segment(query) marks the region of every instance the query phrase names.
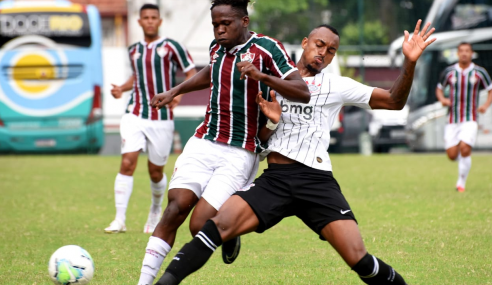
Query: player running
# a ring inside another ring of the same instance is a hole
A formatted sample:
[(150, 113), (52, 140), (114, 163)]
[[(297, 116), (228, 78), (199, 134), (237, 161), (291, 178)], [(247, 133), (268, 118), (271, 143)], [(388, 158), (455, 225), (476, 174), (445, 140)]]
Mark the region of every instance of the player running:
[[(449, 116), (448, 123), (445, 127), (444, 139), (446, 152), (449, 159), (453, 161), (458, 160), (458, 179), (456, 183), (456, 190), (459, 192), (464, 192), (468, 175), (471, 168), (471, 152), (475, 143), (478, 129), (477, 118), (477, 111), (484, 114), (492, 102), (492, 81), (486, 70), (472, 62), (473, 50), (471, 43), (464, 42), (458, 45), (458, 63), (448, 67), (442, 72), (440, 81), (436, 89), (436, 96), (443, 106), (449, 106)], [(488, 97), (485, 103), (477, 108), (479, 100), (479, 90), (481, 86), (488, 91)], [(450, 86), (450, 93), (449, 98), (445, 98), (444, 93), (445, 86)]]
[(332, 174), (332, 168), (329, 156), (326, 150), (329, 146), (331, 125), (344, 105), (353, 105), (363, 108), (401, 110), (405, 105), (412, 83), (416, 62), (426, 47), (436, 39), (427, 40), (435, 29), (428, 30), (430, 23), (420, 32), (421, 20), (418, 20), (412, 39), (406, 30), (402, 49), (405, 56), (402, 72), (390, 90), (385, 90), (364, 85), (348, 78), (319, 72), (331, 62), (339, 46), (339, 34), (332, 26), (323, 25), (315, 29), (302, 41), (303, 53), (297, 67), (310, 89), (311, 97), (309, 104), (301, 104), (293, 102), (278, 93), (277, 99), (281, 104), (258, 99), (263, 112), (273, 121), (281, 113), (280, 123), (270, 139), (267, 152), (269, 168), (249, 187), (243, 189), (227, 200), (216, 216), (206, 223), (192, 241), (184, 246), (176, 255), (157, 284), (162, 285), (179, 284), (184, 278), (204, 265), (218, 246), (234, 237), (254, 231), (261, 233), (277, 224), (285, 217), (295, 215), (314, 231), (333, 246), (345, 261), (360, 277), (367, 284), (405, 284), (404, 280), (393, 268), (374, 256), (367, 253), (352, 210), (342, 194), (339, 186)]
[(179, 96), (165, 108), (158, 110), (151, 108), (150, 103), (155, 94), (164, 92), (172, 88), (175, 80), (176, 67), (182, 69), (185, 73), (187, 79), (192, 77), (196, 72), (192, 59), (184, 47), (175, 41), (158, 35), (158, 29), (162, 22), (157, 5), (146, 4), (141, 7), (139, 23), (144, 33), (144, 40), (130, 46), (129, 53), (133, 74), (122, 86), (113, 86), (111, 93), (115, 99), (121, 98), (123, 92), (133, 90), (126, 113), (122, 118), (120, 125), (122, 158), (120, 170), (116, 177), (114, 189), (115, 193), (116, 217), (105, 230), (106, 233), (119, 233), (127, 231), (125, 224), (127, 207), (133, 188), (133, 174), (137, 165), (139, 151), (148, 149), (148, 169), (151, 181), (152, 203), (147, 221), (144, 227), (144, 233), (152, 233), (158, 222), (162, 210), (161, 206), (167, 185), (167, 179), (163, 171), (170, 152), (174, 129), (173, 114), (172, 109), (181, 101)]
[[(140, 276), (139, 284), (151, 284), (158, 272), (163, 261), (174, 243), (177, 229), (184, 221), (194, 206), (197, 205), (190, 220), (190, 230), (194, 236), (208, 219), (212, 218), (228, 198), (238, 190), (252, 181), (256, 175), (258, 164), (257, 152), (262, 150), (257, 134), (262, 122), (259, 108), (255, 101), (257, 94), (261, 91), (268, 96), (270, 87), (277, 90), (290, 100), (309, 102), (310, 94), (295, 65), (288, 56), (281, 43), (274, 39), (248, 31), (249, 20), (247, 8), (249, 0), (212, 0), (211, 13), (215, 39), (210, 46), (210, 65), (198, 72), (195, 76), (163, 94), (157, 96), (152, 100), (155, 106), (160, 107), (170, 102), (175, 95), (205, 88), (210, 88), (210, 99), (204, 121), (197, 129), (194, 136), (188, 141), (182, 153), (176, 162), (174, 173), (169, 186), (168, 198), (169, 202), (160, 221), (147, 245)], [(226, 263), (232, 263), (238, 253), (240, 244), (238, 238), (223, 246), (223, 258)]]

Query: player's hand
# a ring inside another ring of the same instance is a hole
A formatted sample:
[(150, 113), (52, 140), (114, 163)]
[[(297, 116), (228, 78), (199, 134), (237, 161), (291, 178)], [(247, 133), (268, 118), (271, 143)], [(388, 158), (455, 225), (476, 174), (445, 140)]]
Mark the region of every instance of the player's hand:
[(236, 64), (237, 69), (241, 72), (240, 80), (241, 79), (242, 80), (246, 78), (247, 77), (257, 81), (261, 81), (265, 75), (261, 72), (251, 63), (247, 61), (243, 61)]
[(168, 105), (168, 108), (169, 106), (170, 110), (172, 110), (177, 106), (178, 106), (181, 100), (183, 95), (182, 94), (175, 97), (174, 98)]
[(279, 122), (281, 115), (282, 111), (280, 105), (276, 99), (275, 92), (276, 91), (271, 90), (270, 95), (272, 99), (272, 101), (270, 102), (266, 100), (262, 97), (262, 92), (259, 92), (256, 99), (256, 103), (260, 106), (261, 111), (263, 112), (266, 117), (272, 121), (272, 123), (276, 124)]
[(170, 90), (163, 93), (156, 94), (152, 99), (150, 105), (155, 108), (157, 109), (161, 109), (163, 107), (167, 104), (171, 103), (173, 101), (174, 97), (173, 93)]
[(441, 102), (442, 106), (451, 106), (451, 102), (450, 99), (446, 98), (444, 98)]
[(111, 93), (114, 98), (117, 99), (121, 98), (123, 93), (123, 91), (121, 87), (114, 84), (111, 84), (113, 88), (111, 89)]
[(481, 112), (479, 113), (484, 114), (486, 112), (487, 108), (486, 106), (482, 105), (478, 108), (478, 112)]
[(404, 41), (402, 47), (402, 51), (405, 57), (412, 62), (416, 62), (426, 48), (436, 40), (436, 38), (431, 38), (433, 39), (428, 40), (430, 36), (435, 31), (435, 27), (429, 30), (430, 23), (427, 23), (424, 28), (420, 31), (422, 20), (418, 20), (413, 35), (409, 40), (409, 35), (408, 31), (404, 31)]

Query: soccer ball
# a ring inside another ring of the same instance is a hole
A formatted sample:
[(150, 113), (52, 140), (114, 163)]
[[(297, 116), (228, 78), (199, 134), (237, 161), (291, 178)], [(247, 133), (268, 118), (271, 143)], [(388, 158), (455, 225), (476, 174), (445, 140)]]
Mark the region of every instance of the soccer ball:
[(68, 245), (60, 248), (53, 253), (50, 259), (48, 267), (50, 277), (55, 284), (60, 284), (65, 285), (75, 283), (81, 285), (88, 284), (92, 278), (94, 273), (94, 265), (93, 260), (89, 253), (80, 246), (72, 245)]

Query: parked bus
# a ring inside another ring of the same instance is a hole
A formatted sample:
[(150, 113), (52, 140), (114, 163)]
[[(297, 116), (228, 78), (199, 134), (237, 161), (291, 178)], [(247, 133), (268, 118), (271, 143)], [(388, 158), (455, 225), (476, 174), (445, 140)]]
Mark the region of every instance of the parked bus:
[[(474, 51), (473, 62), (485, 68), (488, 72), (492, 74), (492, 0), (435, 0), (427, 16), (425, 23), (431, 22), (437, 31), (432, 35), (438, 39), (420, 58), (417, 65), (413, 85), (408, 103), (410, 109), (406, 129), (407, 140), (410, 148), (415, 151), (428, 151), (444, 149), (444, 132), (448, 111), (448, 107), (443, 107), (436, 97), (435, 91), (441, 72), (448, 66), (457, 62), (457, 47), (460, 42), (468, 42), (473, 45)], [(479, 114), (478, 121), (479, 127), (475, 149), (492, 149), (492, 111), (490, 107), (485, 114)], [(401, 48), (403, 38), (399, 38), (392, 43), (389, 51), (390, 57), (395, 58)], [(479, 106), (487, 100), (487, 92), (483, 89), (479, 96)], [(445, 95), (449, 97), (449, 87), (445, 90)]]
[(36, 153), (51, 152), (98, 152), (103, 144), (102, 103), (101, 91), (102, 81), (101, 36), (101, 21), (97, 9), (91, 5), (84, 6), (66, 1), (1, 1), (0, 7), (0, 152), (17, 153), (32, 152)]

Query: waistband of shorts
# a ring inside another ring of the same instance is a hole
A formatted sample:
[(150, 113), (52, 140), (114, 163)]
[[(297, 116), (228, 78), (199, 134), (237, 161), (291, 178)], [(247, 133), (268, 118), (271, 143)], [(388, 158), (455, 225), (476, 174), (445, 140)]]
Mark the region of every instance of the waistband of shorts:
[(286, 164), (280, 164), (272, 163), (268, 164), (268, 166), (267, 170), (292, 170), (297, 169), (308, 170), (314, 172), (318, 172), (323, 174), (327, 174), (332, 176), (332, 171), (326, 171), (313, 168), (299, 162), (294, 162), (296, 163)]

